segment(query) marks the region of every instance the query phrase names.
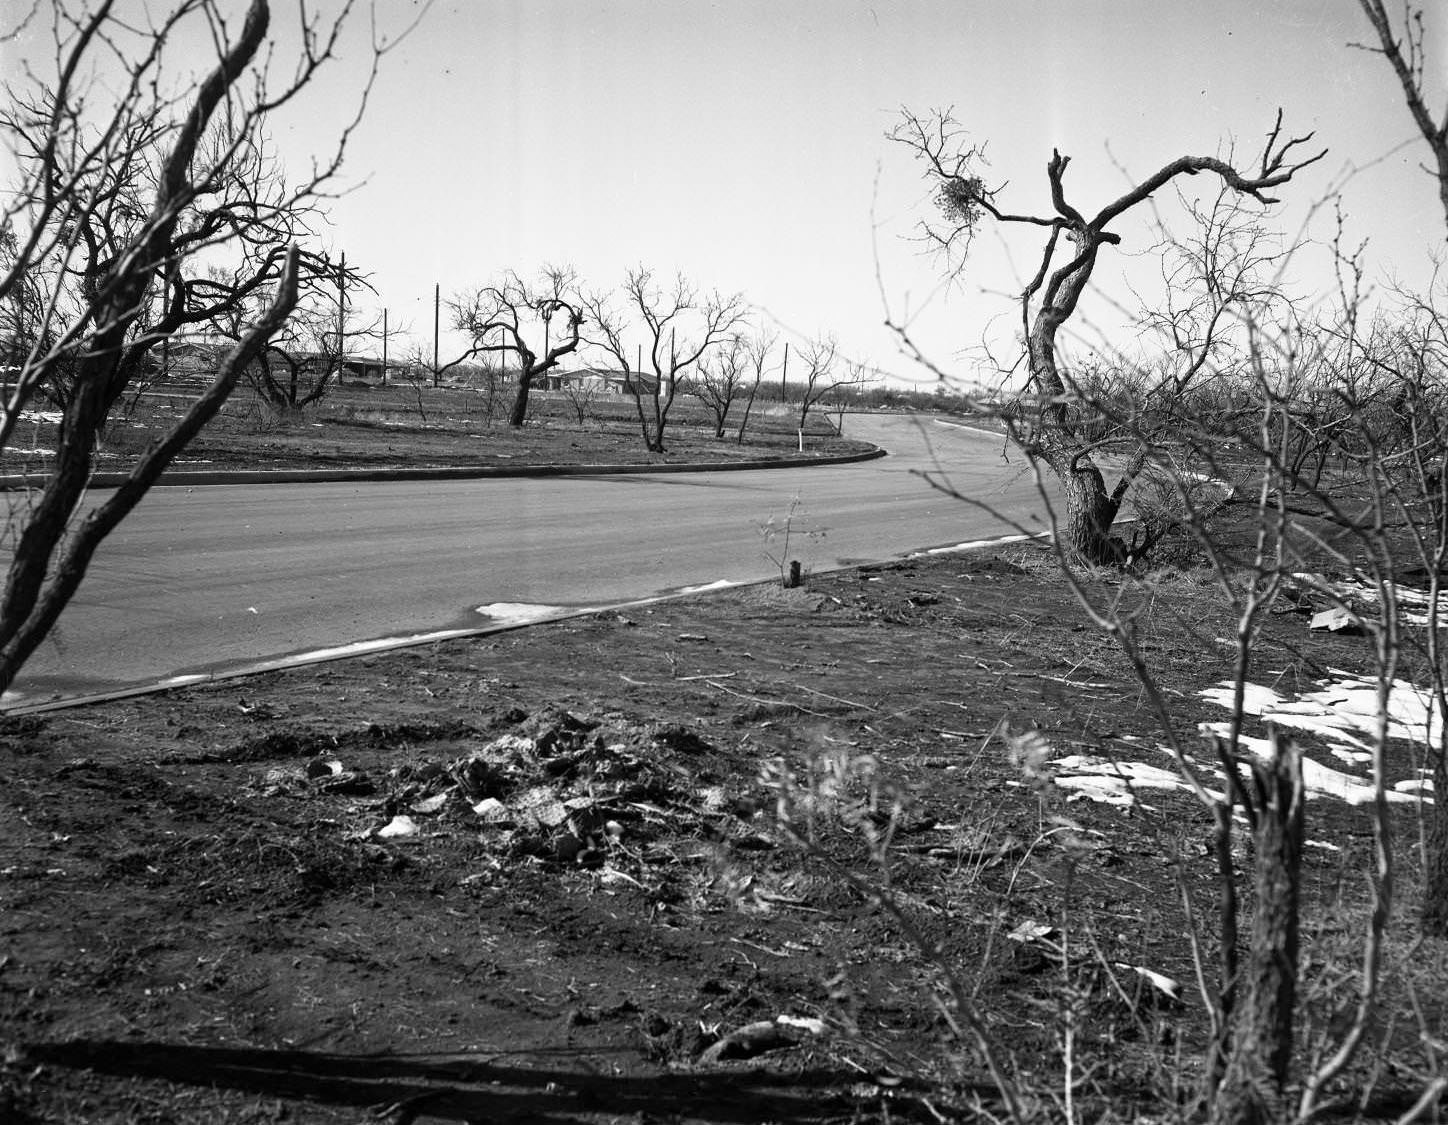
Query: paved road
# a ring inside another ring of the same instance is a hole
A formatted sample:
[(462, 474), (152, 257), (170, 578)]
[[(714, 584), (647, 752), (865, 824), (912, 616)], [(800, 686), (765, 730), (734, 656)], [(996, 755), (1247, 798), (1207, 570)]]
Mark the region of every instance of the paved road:
[(99, 551), (84, 584), (53, 636), (33, 659), (6, 702), (28, 703), (137, 685), (179, 674), (220, 671), (265, 659), (371, 639), (488, 624), (477, 607), (496, 603), (609, 604), (721, 580), (740, 582), (768, 578), (774, 569), (758, 525), (794, 515), (790, 554), (816, 570), (899, 556), (916, 549), (1010, 534), (1012, 530), (982, 511), (930, 489), (915, 472), (944, 469), (956, 488), (1025, 520), (1041, 507), (1030, 479), (1000, 461), (1001, 439), (954, 427), (896, 417), (848, 417), (846, 430), (891, 449), (891, 457), (853, 465), (788, 470), (436, 482), (157, 488)]

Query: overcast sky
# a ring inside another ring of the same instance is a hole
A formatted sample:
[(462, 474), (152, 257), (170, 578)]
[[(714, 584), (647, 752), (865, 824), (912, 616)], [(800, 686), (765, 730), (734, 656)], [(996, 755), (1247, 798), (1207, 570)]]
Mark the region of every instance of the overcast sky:
[[(373, 274), (381, 304), (430, 346), (433, 283), (446, 294), (485, 283), (507, 267), (529, 274), (545, 263), (571, 263), (590, 286), (615, 286), (636, 263), (744, 296), (795, 339), (834, 331), (845, 352), (903, 377), (921, 377), (881, 326), (887, 302), (898, 318), (910, 310), (921, 344), (941, 366), (968, 373), (982, 332), (1008, 340), (1016, 321), (1010, 295), (1035, 268), (1039, 233), (984, 234), (957, 289), (935, 294), (942, 267), (903, 239), (930, 210), (928, 191), (907, 151), (885, 140), (901, 109), (948, 106), (990, 153), (989, 181), (1008, 185), (1000, 201), (1014, 210), (1048, 211), (1044, 168), (1054, 146), (1073, 157), (1066, 184), (1080, 210), (1092, 211), (1180, 154), (1256, 153), (1279, 105), (1291, 133), (1313, 131), (1330, 156), (1286, 189), (1272, 223), (1294, 236), (1332, 190), (1340, 188), (1353, 239), (1367, 238), (1375, 275), (1422, 283), (1444, 227), (1411, 122), (1383, 60), (1347, 45), (1368, 31), (1354, 0), (811, 0), (437, 0), (414, 34), (386, 59), (347, 165), (356, 189), (335, 204), (330, 247)], [(291, 161), (320, 146), (342, 119), (365, 53), (353, 38), (342, 66), (275, 129)], [(1127, 253), (1150, 245), (1145, 214), (1116, 223)], [(415, 3), (377, 0), (382, 28), (401, 27)], [(1109, 289), (1129, 259), (1108, 251), (1095, 275)], [(1105, 299), (1082, 309), (1109, 335), (1120, 331)], [(1307, 290), (1323, 279), (1307, 267), (1293, 280)], [(1325, 236), (1330, 215), (1320, 208), (1308, 229)]]

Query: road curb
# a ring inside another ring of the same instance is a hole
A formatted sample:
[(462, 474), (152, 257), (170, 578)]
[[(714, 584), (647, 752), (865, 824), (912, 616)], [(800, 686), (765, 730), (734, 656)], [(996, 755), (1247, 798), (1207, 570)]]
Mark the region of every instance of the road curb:
[[(551, 477), (767, 470), (856, 463), (888, 456), (888, 451), (877, 447), (865, 452), (816, 458), (789, 458), (711, 463), (694, 462), (674, 464), (499, 466), (449, 466), (378, 469), (190, 471), (164, 472), (152, 487), (310, 483), (360, 483), (393, 481), (466, 480), (496, 478)], [(40, 488), (45, 478), (8, 475), (0, 477), (0, 492)], [(90, 479), (91, 488), (117, 488), (131, 479), (126, 473), (95, 473)]]

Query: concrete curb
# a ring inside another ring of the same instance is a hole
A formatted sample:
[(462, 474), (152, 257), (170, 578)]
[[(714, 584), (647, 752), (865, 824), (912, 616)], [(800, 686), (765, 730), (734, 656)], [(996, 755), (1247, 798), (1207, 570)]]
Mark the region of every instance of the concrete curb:
[[(865, 452), (816, 458), (789, 458), (713, 463), (690, 462), (677, 464), (497, 466), (306, 470), (261, 470), (164, 472), (153, 487), (272, 484), (291, 483), (354, 483), (400, 481), (461, 480), (500, 478), (581, 476), (763, 470), (857, 463), (887, 456), (889, 451), (877, 448)], [(0, 477), (0, 492), (37, 488), (45, 478), (9, 475)], [(130, 479), (127, 473), (95, 473), (90, 480), (91, 488), (116, 488)]]

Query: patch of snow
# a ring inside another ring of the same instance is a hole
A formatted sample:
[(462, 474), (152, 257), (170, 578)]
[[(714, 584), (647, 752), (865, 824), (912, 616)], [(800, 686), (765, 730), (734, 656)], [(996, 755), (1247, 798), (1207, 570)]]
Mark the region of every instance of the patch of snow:
[(677, 592), (681, 594), (691, 594), (705, 592), (733, 587), (738, 583), (729, 580), (721, 579), (706, 584), (681, 587)]
[[(1308, 798), (1327, 796), (1338, 798), (1353, 806), (1369, 803), (1374, 799), (1374, 787), (1369, 779), (1353, 776), (1324, 765), (1304, 755), (1302, 759), (1303, 782)], [(1271, 739), (1241, 735), (1238, 744), (1263, 761), (1269, 761), (1273, 753)], [(1229, 734), (1230, 724), (1226, 722), (1200, 724), (1201, 733), (1225, 737)], [(1389, 791), (1385, 795), (1389, 802), (1416, 803), (1420, 798), (1403, 792)]]
[(160, 681), (160, 686), (171, 687), (184, 686), (208, 681), (212, 678), (206, 674), (180, 674)]
[[(1327, 741), (1351, 747), (1363, 753), (1371, 753), (1367, 740), (1375, 736), (1378, 712), (1378, 686), (1376, 680), (1331, 669), (1341, 680), (1320, 682), (1318, 688), (1296, 699), (1288, 699), (1261, 685), (1248, 685), (1243, 704), (1244, 711), (1277, 725), (1317, 733)], [(1432, 704), (1431, 694), (1406, 681), (1396, 679), (1391, 685), (1387, 704), (1388, 738), (1424, 745), (1430, 743), (1443, 728), (1443, 717)], [(1230, 681), (1201, 692), (1201, 698), (1231, 709), (1233, 695)]]
[(1016, 534), (990, 539), (962, 542), (946, 546), (938, 547), (916, 552), (914, 556), (926, 556), (953, 553), (961, 553), (984, 548), (1007, 545), (1015, 543), (1028, 541), (1042, 537), (1022, 534)]
[[(1373, 760), (1363, 736), (1371, 738), (1377, 715), (1377, 686), (1375, 681), (1334, 670), (1341, 680), (1326, 681), (1299, 699), (1290, 699), (1263, 685), (1247, 684), (1243, 690), (1243, 711), (1280, 726), (1317, 733), (1335, 745), (1334, 756), (1357, 772), (1339, 770), (1304, 755), (1302, 762), (1303, 782), (1308, 799), (1333, 798), (1355, 806), (1373, 802), (1375, 787), (1363, 768)], [(1139, 790), (1193, 791), (1190, 784), (1177, 769), (1078, 754), (1051, 760), (1050, 770), (1055, 786), (1072, 791), (1070, 799), (1085, 799), (1121, 807), (1136, 805)], [(1404, 681), (1396, 681), (1388, 700), (1389, 737), (1421, 744), (1433, 723), (1428, 696)], [(1422, 778), (1397, 782), (1384, 794), (1387, 802), (1405, 804), (1431, 801), (1432, 782)], [(1270, 738), (1240, 734), (1240, 748), (1265, 762), (1274, 752)], [(1229, 682), (1202, 691), (1202, 698), (1230, 709), (1234, 693)], [(1203, 735), (1225, 737), (1230, 733), (1230, 722), (1200, 723)], [(1222, 779), (1220, 768), (1193, 761), (1191, 765), (1203, 779)], [(1221, 801), (1223, 794), (1208, 789), (1208, 796)]]
[(552, 605), (524, 603), (498, 602), (477, 607), (475, 612), (503, 623), (521, 625), (545, 620), (572, 612), (567, 607)]
[(1075, 790), (1078, 796), (1102, 803), (1125, 806), (1135, 803), (1134, 791), (1139, 789), (1176, 790), (1189, 790), (1189, 785), (1177, 772), (1138, 762), (1110, 760), (1082, 755), (1070, 755), (1055, 760), (1053, 780), (1060, 787)]
[[(1393, 593), (1401, 623), (1426, 628), (1432, 615), (1439, 628), (1448, 627), (1448, 591), (1444, 591), (1436, 611), (1431, 612), (1429, 591), (1394, 585)], [(1381, 601), (1380, 590), (1376, 583), (1362, 579), (1351, 581), (1328, 582), (1318, 575), (1299, 573), (1292, 576), (1303, 582), (1316, 587), (1349, 604), (1356, 603), (1366, 608), (1371, 607), (1369, 615), (1376, 613)]]
[(461, 630), (450, 630), (433, 633), (387, 637), (298, 653), (285, 658), (279, 665), (287, 666), (299, 663), (319, 662), (347, 656), (362, 655), (370, 652), (398, 647), (410, 643), (423, 643), (427, 641), (448, 639), (467, 631)]

